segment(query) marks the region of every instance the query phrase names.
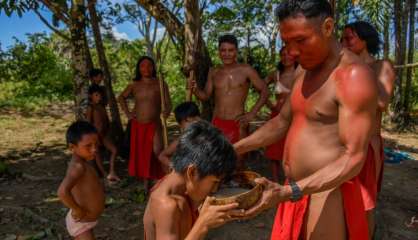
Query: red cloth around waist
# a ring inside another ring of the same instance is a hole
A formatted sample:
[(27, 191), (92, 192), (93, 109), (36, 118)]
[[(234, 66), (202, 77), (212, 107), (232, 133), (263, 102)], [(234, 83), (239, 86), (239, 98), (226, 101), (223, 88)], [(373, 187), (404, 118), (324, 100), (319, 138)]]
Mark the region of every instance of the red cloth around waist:
[(156, 129), (155, 123), (139, 123), (137, 120), (133, 119), (131, 125), (130, 158), (128, 168), (128, 172), (130, 176), (132, 176), (149, 179), (157, 179), (161, 178), (164, 174), (161, 168), (161, 166), (153, 150), (153, 141)]
[[(340, 188), (343, 198), (343, 203), (346, 226), (347, 226), (347, 233), (350, 240), (368, 240), (368, 228), (366, 214), (363, 203), (358, 177), (353, 178), (353, 179), (342, 184)], [(294, 202), (287, 201), (280, 204), (277, 211), (271, 237), (272, 240), (299, 240), (302, 233), (302, 228), (305, 216), (308, 210), (310, 198), (308, 194), (301, 199), (300, 201)]]
[(222, 131), (222, 132), (226, 137), (232, 144), (238, 142), (240, 139), (240, 125), (238, 121), (234, 120), (226, 120), (215, 117), (214, 117), (212, 121), (212, 124)]

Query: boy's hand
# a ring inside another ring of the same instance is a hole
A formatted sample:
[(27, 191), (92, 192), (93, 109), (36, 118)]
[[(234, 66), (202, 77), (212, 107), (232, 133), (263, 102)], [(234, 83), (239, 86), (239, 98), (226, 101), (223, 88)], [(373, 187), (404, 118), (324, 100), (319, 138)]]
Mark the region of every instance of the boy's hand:
[(234, 220), (238, 217), (243, 215), (244, 211), (237, 209), (239, 203), (232, 203), (230, 204), (217, 206), (212, 204), (214, 197), (207, 197), (201, 208), (198, 219), (199, 223), (205, 227), (203, 228), (209, 229), (218, 227), (230, 221)]
[(86, 211), (81, 208), (77, 209), (72, 209), (71, 215), (76, 222), (78, 222), (82, 220), (86, 215)]

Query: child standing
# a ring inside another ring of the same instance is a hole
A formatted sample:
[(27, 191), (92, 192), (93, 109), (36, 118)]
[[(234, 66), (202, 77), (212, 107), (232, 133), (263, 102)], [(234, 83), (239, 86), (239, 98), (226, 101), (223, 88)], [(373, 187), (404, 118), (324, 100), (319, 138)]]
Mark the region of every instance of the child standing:
[[(95, 126), (98, 132), (99, 140), (99, 145), (102, 145), (111, 152), (109, 173), (107, 176), (107, 180), (111, 182), (118, 181), (121, 179), (115, 174), (114, 166), (117, 154), (117, 148), (113, 143), (109, 134), (109, 121), (106, 110), (102, 102), (103, 98), (103, 94), (101, 90), (100, 86), (95, 84), (90, 86), (88, 94), (89, 94), (90, 105), (87, 110), (87, 119), (91, 124)], [(106, 176), (103, 166), (103, 156), (99, 150), (96, 156), (96, 163), (102, 175)]]
[(87, 162), (94, 160), (96, 155), (98, 144), (98, 135), (94, 126), (87, 122), (81, 121), (77, 121), (70, 126), (67, 131), (66, 136), (67, 143), (72, 154), (71, 162), (69, 163), (66, 175), (60, 185), (58, 191), (58, 196), (62, 203), (70, 209), (66, 217), (66, 226), (69, 233), (74, 239), (95, 239), (92, 229), (97, 225), (97, 220), (103, 211), (105, 202), (104, 189), (98, 176), (94, 168)]

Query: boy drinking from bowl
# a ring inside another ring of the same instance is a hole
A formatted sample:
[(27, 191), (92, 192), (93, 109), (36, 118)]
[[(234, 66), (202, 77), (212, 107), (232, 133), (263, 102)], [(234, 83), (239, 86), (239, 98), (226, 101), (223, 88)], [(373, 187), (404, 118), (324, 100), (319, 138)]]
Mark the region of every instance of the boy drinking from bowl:
[[(174, 170), (158, 182), (151, 191), (151, 195), (146, 208), (143, 220), (146, 240), (168, 239), (202, 239), (207, 233), (210, 228), (218, 227), (235, 218), (230, 216), (239, 216), (241, 212), (237, 211), (238, 203), (233, 203), (221, 206), (215, 206), (211, 204), (214, 199), (207, 196), (216, 191), (222, 178), (231, 174), (235, 168), (236, 156), (231, 144), (216, 128), (206, 121), (198, 121), (190, 125), (179, 139), (179, 143), (172, 159), (172, 165)], [(198, 207), (203, 203), (199, 214)]]

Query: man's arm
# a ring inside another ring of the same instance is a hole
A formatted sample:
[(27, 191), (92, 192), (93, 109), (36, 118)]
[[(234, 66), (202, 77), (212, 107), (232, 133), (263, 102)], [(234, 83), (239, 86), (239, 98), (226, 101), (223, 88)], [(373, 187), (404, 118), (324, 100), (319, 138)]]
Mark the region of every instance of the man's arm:
[[(268, 86), (272, 83), (274, 83), (274, 80), (276, 75), (276, 71), (274, 71), (268, 75), (264, 80), (267, 86), (268, 89)], [(270, 97), (267, 97), (266, 104), (266, 105), (269, 109), (273, 111), (275, 107), (274, 105), (269, 98)], [(274, 95), (274, 91), (273, 93), (269, 92), (271, 94), (269, 95)]]
[(196, 96), (199, 100), (204, 101), (208, 100), (212, 94), (213, 92), (213, 75), (214, 70), (211, 68), (210, 67), (208, 74), (207, 82), (206, 83), (205, 88), (203, 91), (199, 89), (199, 88), (197, 85), (195, 80), (193, 81), (192, 86), (192, 90)]
[(170, 165), (170, 160), (176, 149), (179, 141), (180, 140), (176, 139), (166, 148), (160, 153), (158, 158), (161, 163), (165, 166), (169, 167)]
[[(304, 194), (310, 194), (320, 192), (334, 188), (349, 180), (359, 174), (364, 163), (367, 154), (368, 144), (372, 133), (373, 125), (375, 122), (377, 102), (377, 88), (373, 74), (367, 66), (359, 65), (352, 65), (343, 73), (336, 83), (336, 95), (339, 103), (338, 114), (338, 128), (340, 140), (344, 147), (344, 152), (338, 159), (308, 177), (296, 182)], [(290, 191), (288, 191), (289, 196), (290, 198)]]
[(254, 117), (265, 103), (268, 97), (268, 89), (266, 84), (258, 75), (258, 74), (252, 67), (248, 66), (248, 77), (250, 80), (255, 89), (259, 92), (259, 97), (256, 103), (253, 107), (250, 112)]
[(126, 100), (127, 97), (132, 93), (133, 89), (133, 85), (131, 84), (129, 84), (118, 97), (118, 102), (119, 102), (122, 109), (128, 118), (129, 119), (131, 119), (133, 117), (131, 112), (129, 111), (128, 106)]
[(381, 61), (381, 66), (377, 75), (378, 95), (379, 93), (378, 102), (378, 107), (383, 111), (385, 111), (389, 105), (391, 98), (393, 94), (394, 85), (396, 76), (395, 77), (395, 72), (393, 66), (391, 62), (386, 60)]
[(77, 220), (81, 220), (86, 214), (85, 210), (80, 207), (75, 201), (71, 193), (71, 189), (75, 186), (80, 178), (81, 178), (85, 171), (85, 167), (80, 163), (75, 162), (71, 163), (68, 169), (65, 177), (60, 185), (58, 189), (57, 194), (62, 203), (73, 211), (73, 215)]
[(251, 135), (245, 138), (234, 144), (234, 147), (238, 155), (239, 154), (243, 154), (261, 147), (267, 146), (271, 144), (285, 136), (290, 125), (291, 120), (291, 116), (290, 97), (288, 97), (282, 109), (278, 115), (274, 118), (270, 120)]

